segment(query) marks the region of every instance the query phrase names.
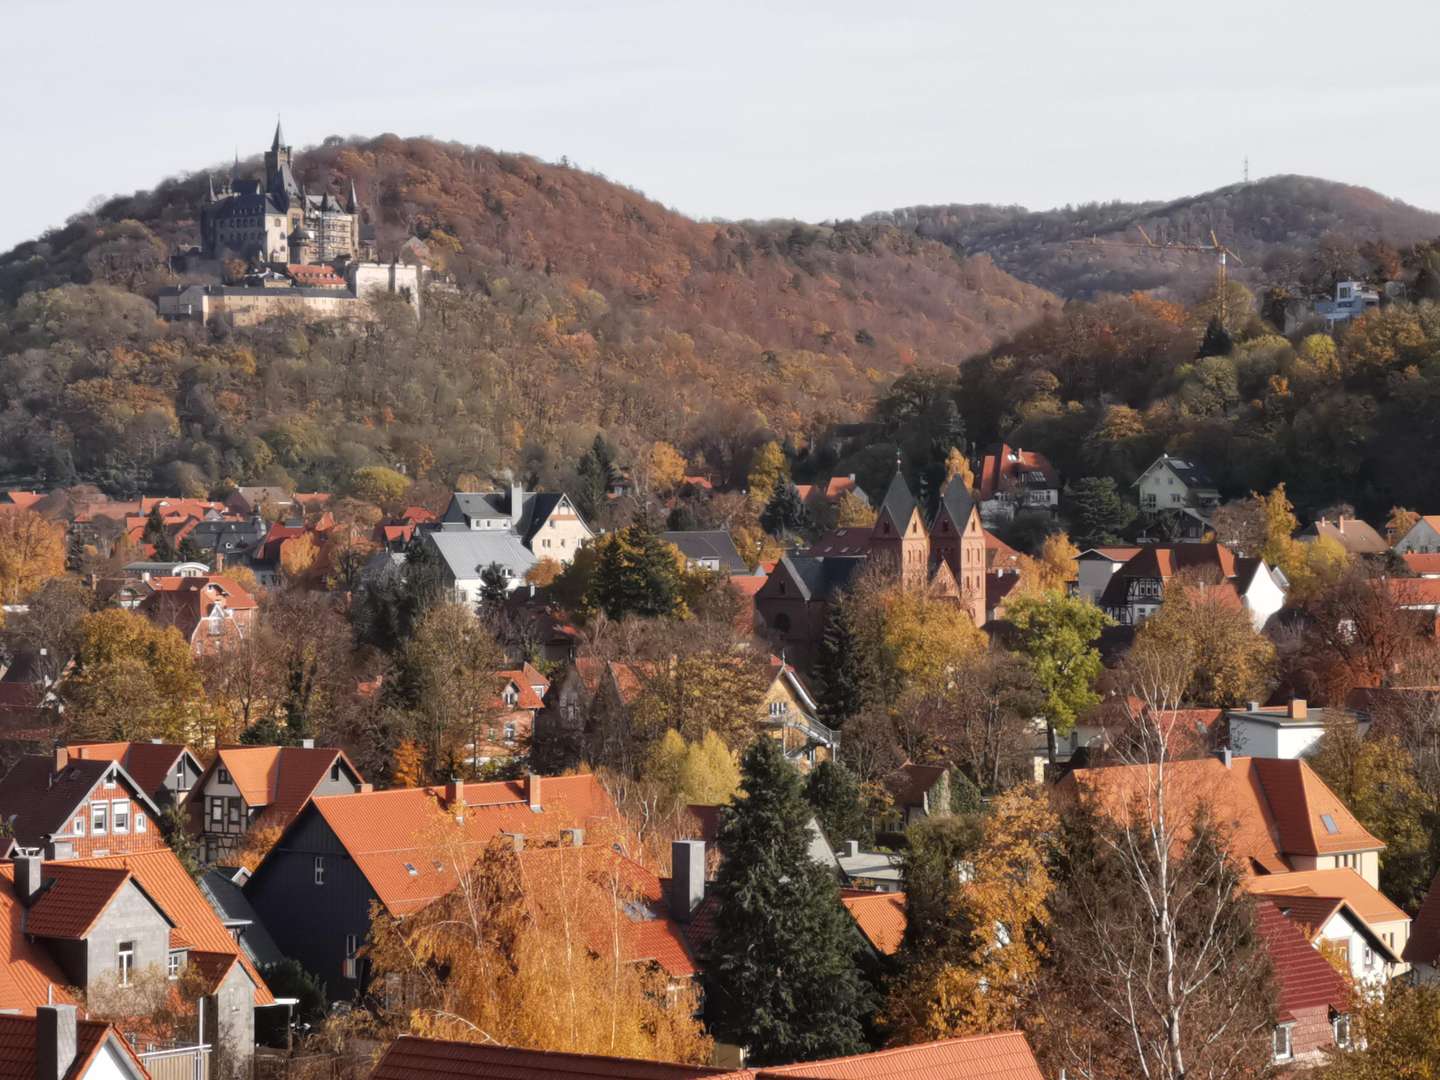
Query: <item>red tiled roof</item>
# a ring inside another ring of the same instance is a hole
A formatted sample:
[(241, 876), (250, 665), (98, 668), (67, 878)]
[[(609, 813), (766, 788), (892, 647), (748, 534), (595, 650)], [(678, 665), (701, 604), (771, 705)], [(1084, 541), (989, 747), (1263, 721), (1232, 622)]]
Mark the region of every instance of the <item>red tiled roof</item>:
[(1276, 1006), (1279, 1020), (1294, 1020), (1297, 1013), (1327, 1005), (1341, 1012), (1348, 1011), (1349, 992), (1341, 975), (1310, 942), (1302, 931), (1281, 912), (1280, 905), (1272, 900), (1262, 900), (1255, 905), (1259, 933), (1265, 944), (1273, 966), (1278, 987)]
[(1386, 584), (1395, 603), (1402, 607), (1412, 607), (1440, 605), (1440, 578), (1386, 578)]
[(249, 958), (240, 952), (234, 938), (221, 921), (198, 887), (168, 847), (161, 847), (154, 850), (73, 861), (67, 865), (128, 869), (143, 889), (165, 914), (180, 933), (197, 951), (238, 957), (255, 986), (255, 1005), (273, 1004), (273, 994)]
[(841, 900), (863, 934), (881, 955), (893, 955), (898, 951), (907, 925), (905, 894), (897, 892), (866, 892), (855, 890), (843, 890)]
[(898, 1047), (849, 1057), (758, 1069), (751, 1073), (736, 1073), (736, 1077), (753, 1075), (756, 1080), (768, 1080), (773, 1077), (799, 1077), (814, 1080), (1043, 1080), (1043, 1075), (1022, 1032), (1011, 1031)]
[(1403, 953), (1403, 959), (1410, 964), (1426, 964), (1440, 967), (1440, 871), (1438, 871), (1411, 926), (1411, 931)]
[[(538, 710), (544, 707), (543, 701), (533, 688), (530, 680), (523, 670), (505, 670), (496, 673), (501, 695), (509, 684), (515, 686), (518, 696), (514, 706), (504, 706), (522, 710)], [(503, 699), (497, 694), (495, 704), (503, 705)]]
[[(1250, 768), (1258, 778), (1266, 799), (1278, 825), (1283, 850), (1289, 853), (1311, 855), (1384, 848), (1384, 844), (1365, 829), (1342, 802), (1303, 760), (1248, 758)], [(1328, 815), (1337, 827), (1333, 834), (1321, 819)]]
[(577, 1054), (403, 1036), (392, 1042), (370, 1076), (370, 1080), (546, 1080), (696, 1080), (701, 1077), (726, 1075), (727, 1070), (701, 1066), (690, 1066), (584, 1054)]
[(93, 925), (131, 878), (127, 869), (90, 867), (64, 862), (57, 862), (44, 865), (41, 876), (51, 881), (31, 907), (26, 925), (27, 932), (41, 937), (80, 940), (87, 937)]
[[(34, 1080), (38, 1073), (37, 1050), (39, 1035), (37, 1021), (33, 1016), (6, 1016), (0, 1016), (0, 1080)], [(138, 1076), (148, 1078), (149, 1074), (129, 1044), (113, 1026), (106, 1022), (81, 1019), (76, 1024), (76, 1052), (74, 1060), (60, 1080), (76, 1080), (84, 1075), (107, 1041), (112, 1040), (130, 1060), (130, 1064)]]
[(171, 744), (142, 742), (73, 743), (66, 749), (73, 759), (117, 761), (151, 797), (162, 788), (174, 769), (175, 763), (188, 748), (183, 744)]
[(8, 505), (24, 509), (28, 509), (46, 497), (43, 493), (12, 490), (4, 493), (4, 499)]
[(14, 893), (14, 867), (11, 862), (0, 863), (0, 1009), (33, 1013), (35, 1007), (50, 1001), (69, 1003), (74, 1000), (63, 990), (71, 982), (46, 949), (30, 940), (23, 929), (27, 912)]
[(433, 523), (439, 520), (435, 513), (422, 506), (407, 506), (400, 515), (400, 520), (410, 524), (422, 524)]
[(1028, 451), (1002, 443), (987, 450), (982, 459), (979, 486), (980, 501), (986, 501), (1022, 473), (1037, 471), (1042, 473), (1047, 483), (1054, 487), (1058, 482), (1058, 475), (1047, 457), (1036, 451)]
[[(117, 780), (123, 790), (140, 799), (147, 808), (154, 808), (148, 796), (120, 766), (116, 770), (110, 761), (86, 760), (71, 761), (57, 773), (54, 768), (54, 754), (22, 756), (0, 782), (0, 817), (10, 822), (10, 834), (26, 846), (39, 846), (46, 835), (69, 834), (71, 821), (89, 794), (107, 773), (115, 769)], [(163, 844), (163, 839), (156, 834), (156, 844)]]
[(220, 604), (234, 611), (252, 610), (257, 606), (254, 597), (223, 575), (206, 575), (194, 577), (154, 577), (147, 582), (153, 591), (139, 604), (139, 610), (160, 626), (175, 626), (189, 641), (198, 625)]
[[(444, 802), (445, 788), (394, 789), (314, 798), (313, 804), (387, 909), (396, 916), (413, 912), (452, 890), (458, 881), (455, 868), (445, 862), (437, 869), (432, 855), (446, 816), (454, 810)], [(589, 827), (598, 822), (619, 820), (614, 803), (596, 778), (587, 774), (567, 777), (544, 777), (541, 782), (542, 813), (530, 811), (524, 782), (507, 781), (462, 785), (465, 835), (476, 858), (489, 840), (500, 833), (553, 836), (568, 826)], [(406, 863), (416, 868), (412, 875)]]
[(218, 751), (216, 760), (211, 769), (224, 765), (247, 803), (253, 808), (265, 808), (269, 822), (285, 825), (302, 809), (339, 758), (356, 777), (360, 775), (343, 751), (335, 748), (285, 747), (264, 747), (225, 747)]
[(1411, 572), (1421, 576), (1434, 575), (1440, 575), (1440, 552), (1432, 553), (1406, 553), (1402, 557), (1406, 566)]

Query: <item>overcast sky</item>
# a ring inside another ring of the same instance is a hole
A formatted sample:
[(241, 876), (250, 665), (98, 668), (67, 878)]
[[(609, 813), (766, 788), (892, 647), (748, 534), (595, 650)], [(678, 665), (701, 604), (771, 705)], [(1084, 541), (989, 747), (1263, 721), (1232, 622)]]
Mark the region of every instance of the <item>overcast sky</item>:
[(577, 162), (693, 216), (834, 218), (918, 203), (997, 202), (1042, 207), (1094, 200), (1177, 197), (1238, 181), (1247, 153), (1255, 176), (1293, 171), (1361, 184), (1440, 210), (1440, 154), (1434, 149), (1440, 108), (1440, 2), (1399, 0), (1380, 5), (1332, 0), (937, 0), (933, 2), (826, 0), (609, 0), (605, 3), (546, 0), (348, 0), (332, 4), (180, 4), (138, 0), (0, 0), (0, 127), (6, 167), (0, 169), (0, 250), (62, 221), (98, 196), (130, 191), (267, 147), (278, 109), (296, 149), (335, 134), (424, 135)]

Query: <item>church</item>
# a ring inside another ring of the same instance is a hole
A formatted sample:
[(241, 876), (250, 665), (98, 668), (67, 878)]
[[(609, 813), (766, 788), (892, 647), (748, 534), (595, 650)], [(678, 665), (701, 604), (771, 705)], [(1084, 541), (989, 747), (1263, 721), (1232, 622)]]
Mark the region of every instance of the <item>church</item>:
[(344, 200), (329, 192), (311, 193), (295, 180), (292, 170), (292, 148), (286, 143), (278, 120), (270, 148), (264, 154), (265, 179), (242, 176), (238, 157), (227, 184), (217, 193), (212, 177), (208, 198), (200, 216), (203, 254), (214, 259), (228, 257), (273, 264), (303, 265), (355, 260), (361, 257), (361, 215), (353, 180)]

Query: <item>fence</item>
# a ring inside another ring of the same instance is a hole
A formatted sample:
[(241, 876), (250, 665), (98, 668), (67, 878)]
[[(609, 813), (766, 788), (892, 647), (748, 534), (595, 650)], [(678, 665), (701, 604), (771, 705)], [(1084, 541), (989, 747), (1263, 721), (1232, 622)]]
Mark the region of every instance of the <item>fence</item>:
[(137, 1054), (153, 1080), (210, 1080), (210, 1064), (211, 1048), (207, 1044), (141, 1052)]

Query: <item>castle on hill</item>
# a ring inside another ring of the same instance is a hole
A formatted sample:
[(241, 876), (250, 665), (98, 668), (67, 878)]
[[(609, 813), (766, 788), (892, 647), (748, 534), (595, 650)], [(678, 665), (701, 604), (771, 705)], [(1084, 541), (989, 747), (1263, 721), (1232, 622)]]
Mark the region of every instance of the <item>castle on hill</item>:
[(201, 212), (202, 254), (212, 258), (235, 257), (254, 263), (301, 265), (342, 262), (361, 259), (361, 213), (353, 179), (344, 200), (329, 192), (311, 193), (298, 183), (292, 171), (292, 148), (286, 143), (278, 120), (271, 145), (264, 155), (264, 180), (243, 176), (237, 159), (227, 183), (217, 192), (212, 176), (207, 201)]

